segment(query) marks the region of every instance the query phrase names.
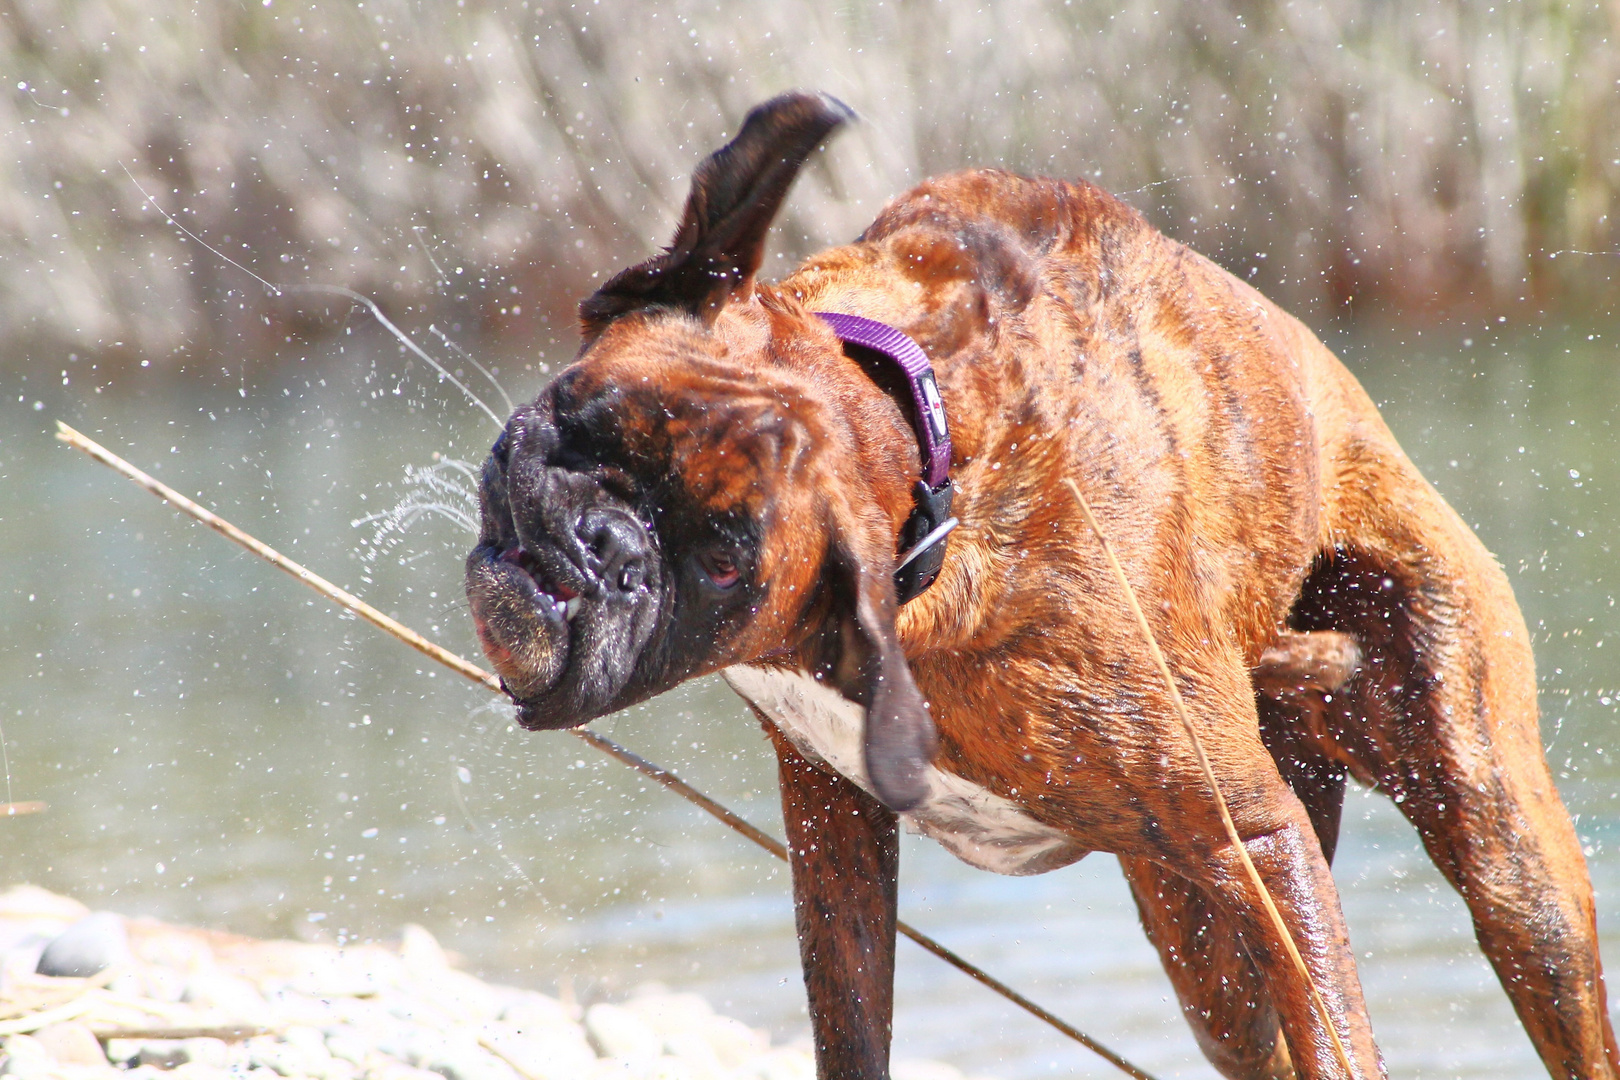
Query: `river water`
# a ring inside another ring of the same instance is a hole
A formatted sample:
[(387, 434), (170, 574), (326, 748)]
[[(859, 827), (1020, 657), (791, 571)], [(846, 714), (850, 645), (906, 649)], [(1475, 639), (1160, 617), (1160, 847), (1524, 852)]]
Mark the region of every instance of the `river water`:
[[(360, 331), (294, 365), (274, 367), (221, 358), (209, 374), (182, 379), (139, 370), (108, 380), (70, 360), (6, 381), (0, 424), (0, 705), (7, 800), (44, 799), (48, 812), (0, 822), (0, 884), (31, 880), (105, 908), (257, 934), (335, 941), (389, 937), (407, 920), (425, 924), (479, 974), (591, 1000), (652, 980), (704, 994), (720, 1009), (789, 1039), (807, 1032), (785, 869), (733, 834), (566, 734), (514, 731), (506, 708), (363, 625), (49, 437), (59, 417), (464, 655), (478, 655), (460, 591), (467, 502), (454, 460), (479, 460), (496, 430), (489, 419), (389, 343)], [(1620, 965), (1619, 619), (1611, 550), (1620, 520), (1620, 378), (1614, 326), (1507, 327), (1496, 322), (1330, 339), (1371, 392), (1410, 454), (1507, 567), (1536, 639), (1545, 745), (1589, 852), (1610, 965)], [(1160, 1076), (1209, 1077), (1140, 929), (1114, 860), (1100, 855), (1041, 878), (1005, 879), (967, 869), (930, 843), (908, 837), (903, 852), (901, 915)], [(1394, 1077), (1527, 1077), (1540, 1073), (1529, 1044), (1473, 942), (1464, 911), (1387, 801), (1353, 790), (1336, 869), (1377, 1032)], [(1107, 1066), (902, 940), (896, 1053), (941, 1058), (990, 1077), (1116, 1076)], [(758, 728), (726, 688), (707, 680), (596, 725), (779, 835), (773, 760)], [(502, 382), (532, 394), (544, 373), (509, 360)], [(376, 520), (408, 496), (448, 513)]]

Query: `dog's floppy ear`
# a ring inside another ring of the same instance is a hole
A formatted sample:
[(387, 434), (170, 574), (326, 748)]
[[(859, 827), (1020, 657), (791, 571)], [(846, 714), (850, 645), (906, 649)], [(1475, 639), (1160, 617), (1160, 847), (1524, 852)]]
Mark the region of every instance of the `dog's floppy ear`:
[(866, 769), (877, 798), (892, 811), (903, 812), (917, 806), (928, 794), (926, 774), (937, 745), (936, 729), (903, 653), (895, 629), (896, 604), (892, 565), (875, 565), (859, 557), (845, 538), (835, 533), (825, 572), (833, 595), (837, 640), (830, 659), (832, 681), (843, 696), (866, 708), (863, 747)]
[(649, 306), (687, 310), (709, 321), (735, 292), (747, 287), (761, 262), (766, 233), (788, 190), (809, 154), (834, 130), (855, 116), (850, 108), (828, 95), (793, 92), (772, 99), (750, 110), (736, 138), (703, 161), (695, 170), (682, 221), (670, 246), (663, 254), (620, 272), (580, 305), (582, 333), (590, 341), (618, 316)]

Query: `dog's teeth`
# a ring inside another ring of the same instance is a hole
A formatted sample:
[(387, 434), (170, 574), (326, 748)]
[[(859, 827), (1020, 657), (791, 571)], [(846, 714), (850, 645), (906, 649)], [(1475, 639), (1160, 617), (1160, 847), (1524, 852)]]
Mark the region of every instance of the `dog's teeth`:
[(581, 598), (577, 596), (567, 601), (563, 606), (564, 614), (565, 619), (571, 621), (577, 613), (580, 607), (582, 602)]

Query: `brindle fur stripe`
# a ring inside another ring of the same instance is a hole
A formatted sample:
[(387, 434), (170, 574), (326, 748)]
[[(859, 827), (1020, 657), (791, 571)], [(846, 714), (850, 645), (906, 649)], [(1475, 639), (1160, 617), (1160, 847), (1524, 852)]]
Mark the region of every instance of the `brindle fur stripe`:
[(1250, 857), (1237, 829), (1205, 752), (1202, 741), (1190, 719), (1178, 687), (1160, 648), (1157, 639), (1140, 606), (1133, 588), (1081, 490), (1071, 477), (1063, 480), (1074, 495), (1085, 521), (1098, 540), (1112, 571), (1118, 580), (1134, 617), (1148, 645), (1151, 656), (1163, 679), (1174, 708), (1194, 751), (1199, 766), (1209, 786), (1229, 842), (1263, 905), (1298, 974), (1306, 987), (1347, 1077), (1354, 1077), (1355, 1071), (1332, 1017), (1280, 911)]
[[(59, 420), (57, 439), (81, 451), (318, 592), (402, 642), (484, 688), (504, 694), (498, 677), (427, 639), (178, 492)], [(687, 800), (782, 861), (789, 861), (785, 845), (666, 769), (586, 727), (571, 732), (589, 744)], [(896, 920), (896, 931), (1138, 1080), (1156, 1080), (1150, 1074), (907, 923)], [(33, 812), (37, 804), (12, 804), (14, 814)]]

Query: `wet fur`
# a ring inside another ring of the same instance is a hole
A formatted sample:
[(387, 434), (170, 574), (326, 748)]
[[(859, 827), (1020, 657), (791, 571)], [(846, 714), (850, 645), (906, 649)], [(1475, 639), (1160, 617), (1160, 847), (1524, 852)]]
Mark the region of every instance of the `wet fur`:
[[(598, 701), (555, 697), (525, 714), (542, 726), (563, 726), (734, 663), (806, 674), (865, 709), (868, 792), (816, 764), (770, 724), (781, 761), (802, 950), (823, 1078), (886, 1075), (893, 941), (893, 814), (923, 800), (929, 767), (956, 775), (1085, 848), (1120, 855), (1148, 930), (1205, 1052), (1228, 1077), (1342, 1075), (1314, 1011), (1228, 847), (1209, 793), (1121, 596), (1062, 481), (1083, 487), (1153, 623), (1249, 852), (1299, 944), (1360, 1076), (1382, 1075), (1329, 867), (1347, 774), (1394, 797), (1472, 910), (1481, 942), (1554, 1077), (1617, 1077), (1585, 863), (1540, 751), (1529, 639), (1504, 575), (1470, 531), (1414, 469), (1353, 377), (1298, 321), (1095, 186), (978, 170), (932, 179), (892, 202), (857, 242), (819, 254), (775, 286), (753, 281), (764, 226), (786, 189), (778, 172), (753, 187), (726, 173), (804, 156), (839, 117), (801, 95), (751, 114), (737, 153), (705, 163), (672, 253), (623, 274), (582, 307), (587, 341), (579, 360), (515, 424), (591, 447), (573, 468), (605, 485), (612, 468), (630, 476), (611, 496), (645, 516), (666, 585), (628, 681)], [(845, 353), (813, 310), (854, 312), (904, 329), (932, 358), (952, 422), (958, 528), (936, 585), (900, 609), (888, 579), (919, 466), (916, 442), (899, 407)], [(475, 585), (481, 634), (507, 679), (544, 683), (493, 578)], [(735, 534), (749, 572), (730, 599), (699, 598), (679, 560), (723, 525)], [(753, 189), (776, 201), (742, 214), (725, 202)], [(681, 250), (720, 270), (689, 274)]]

